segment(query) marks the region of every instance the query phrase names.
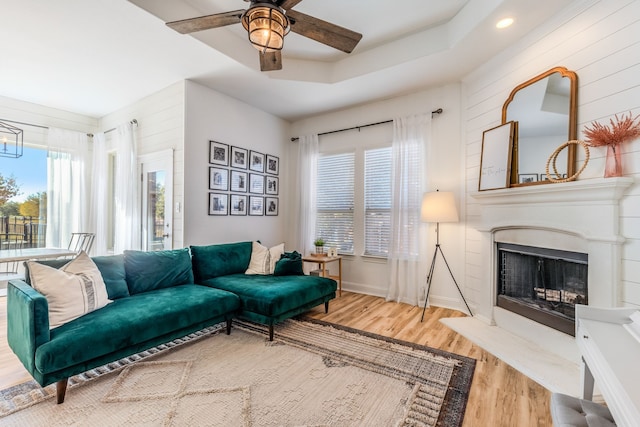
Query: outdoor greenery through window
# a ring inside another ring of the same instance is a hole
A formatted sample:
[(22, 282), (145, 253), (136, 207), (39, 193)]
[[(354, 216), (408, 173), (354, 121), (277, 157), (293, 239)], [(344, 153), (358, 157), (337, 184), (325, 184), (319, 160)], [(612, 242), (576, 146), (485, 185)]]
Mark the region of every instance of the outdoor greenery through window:
[(386, 257), (388, 253), (391, 221), (391, 161), (392, 151), (391, 147), (377, 149), (365, 150), (365, 173), (364, 182), (365, 210), (364, 217), (365, 228), (364, 255)]
[(47, 152), (43, 149), (24, 147), (23, 156), (17, 158), (0, 157), (0, 249), (11, 249), (15, 246), (24, 247), (45, 247), (46, 213), (47, 167)]
[(354, 152), (341, 154), (321, 156), (318, 160), (317, 191), (317, 205), (316, 236), (324, 240), (327, 247), (337, 248), (340, 254), (354, 254), (354, 235), (353, 231), (354, 217)]

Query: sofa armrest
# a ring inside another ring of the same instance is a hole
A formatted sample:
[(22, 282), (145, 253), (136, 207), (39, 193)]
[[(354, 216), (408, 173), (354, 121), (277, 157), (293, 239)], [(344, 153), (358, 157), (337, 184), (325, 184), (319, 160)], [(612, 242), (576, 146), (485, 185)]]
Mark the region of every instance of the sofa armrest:
[(44, 296), (21, 280), (13, 280), (8, 283), (7, 296), (7, 336), (8, 344), (28, 371), (32, 374), (35, 370), (35, 353), (37, 348), (50, 340), (48, 309), (48, 302)]

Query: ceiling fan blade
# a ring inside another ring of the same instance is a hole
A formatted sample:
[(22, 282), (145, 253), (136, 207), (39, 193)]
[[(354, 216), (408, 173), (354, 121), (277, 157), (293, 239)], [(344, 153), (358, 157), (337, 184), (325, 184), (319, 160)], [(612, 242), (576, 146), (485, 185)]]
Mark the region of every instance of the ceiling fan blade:
[(272, 52), (267, 52), (265, 53), (259, 52), (261, 71), (273, 71), (282, 69), (282, 60), (281, 51), (274, 51)]
[(227, 12), (176, 21), (166, 23), (166, 25), (178, 32), (184, 34), (186, 34), (209, 29), (221, 27), (233, 24), (240, 23), (242, 14), (246, 11), (243, 10), (236, 10)]
[(347, 53), (351, 53), (362, 37), (361, 34), (322, 20), (293, 10), (288, 10), (286, 14), (289, 18), (291, 22), (291, 31), (309, 38)]
[(278, 5), (282, 8), (286, 10), (290, 9), (294, 7), (302, 1), (303, 0), (280, 0), (278, 3)]

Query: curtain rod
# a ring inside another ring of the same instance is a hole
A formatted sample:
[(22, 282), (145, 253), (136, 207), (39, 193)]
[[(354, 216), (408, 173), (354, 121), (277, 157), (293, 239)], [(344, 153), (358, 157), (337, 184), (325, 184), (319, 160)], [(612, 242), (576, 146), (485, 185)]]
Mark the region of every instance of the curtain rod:
[[(40, 128), (45, 129), (50, 129), (48, 128), (50, 127), (41, 125), (24, 122), (17, 121), (5, 119), (0, 119), (0, 121), (3, 121), (18, 124), (23, 125)], [(137, 125), (138, 123), (136, 119), (133, 119), (128, 123)], [(117, 129), (115, 127), (104, 132), (105, 134), (113, 131)], [(91, 137), (95, 136), (92, 134), (87, 132), (87, 136)]]
[[(387, 120), (383, 121), (347, 128), (319, 133), (318, 136), (326, 135), (345, 131), (352, 130), (360, 130), (361, 128), (384, 124), (393, 122), (393, 120)], [(439, 108), (431, 112), (432, 116), (435, 114), (439, 114), (443, 113), (443, 108)], [(291, 140), (293, 142), (299, 140), (299, 137), (292, 137)]]

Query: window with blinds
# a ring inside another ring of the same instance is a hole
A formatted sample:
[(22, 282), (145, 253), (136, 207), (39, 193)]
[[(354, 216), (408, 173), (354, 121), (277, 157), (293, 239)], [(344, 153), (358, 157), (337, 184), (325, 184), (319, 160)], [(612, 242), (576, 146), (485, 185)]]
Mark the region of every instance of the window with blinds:
[(391, 217), (391, 162), (392, 150), (390, 146), (385, 148), (375, 149), (365, 151), (364, 201), (365, 205), (365, 231), (364, 254), (370, 256), (387, 257), (390, 237)]
[(354, 152), (342, 154), (321, 156), (318, 160), (317, 193), (317, 205), (316, 236), (324, 239), (326, 247), (336, 247), (339, 253), (346, 254), (353, 254), (354, 250), (353, 240), (354, 208)]

